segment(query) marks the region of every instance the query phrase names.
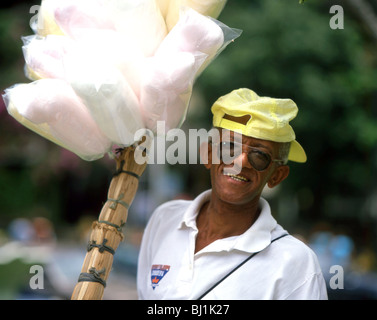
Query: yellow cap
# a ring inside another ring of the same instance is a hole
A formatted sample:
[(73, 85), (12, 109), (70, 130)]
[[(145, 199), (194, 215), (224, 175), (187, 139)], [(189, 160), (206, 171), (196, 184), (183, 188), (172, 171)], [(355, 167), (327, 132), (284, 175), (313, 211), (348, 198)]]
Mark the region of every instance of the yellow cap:
[[(290, 99), (279, 99), (267, 97), (260, 97), (254, 91), (245, 88), (241, 88), (219, 98), (213, 105), (211, 109), (213, 116), (213, 126), (235, 131), (236, 130), (240, 131), (243, 135), (265, 140), (280, 142), (291, 142), (291, 145), (288, 160), (302, 163), (307, 161), (306, 153), (300, 144), (295, 140), (296, 137), (293, 129), (288, 122), (297, 116), (298, 110), (297, 105)], [(236, 117), (250, 116), (250, 119), (244, 124), (224, 118), (225, 115)]]

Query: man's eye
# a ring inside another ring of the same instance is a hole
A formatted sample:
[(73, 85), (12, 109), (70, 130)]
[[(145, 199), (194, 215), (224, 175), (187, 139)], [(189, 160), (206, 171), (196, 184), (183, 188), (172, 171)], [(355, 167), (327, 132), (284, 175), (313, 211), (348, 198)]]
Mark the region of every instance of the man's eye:
[(235, 144), (232, 142), (224, 141), (226, 142), (222, 142), (222, 147), (227, 150), (232, 151), (230, 152), (234, 151), (235, 147)]
[(264, 162), (269, 161), (269, 156), (265, 153), (261, 151), (257, 150), (253, 150), (252, 153), (253, 158), (258, 161)]
[(223, 141), (222, 144), (224, 147), (233, 148), (234, 148), (234, 143), (232, 142), (227, 141)]

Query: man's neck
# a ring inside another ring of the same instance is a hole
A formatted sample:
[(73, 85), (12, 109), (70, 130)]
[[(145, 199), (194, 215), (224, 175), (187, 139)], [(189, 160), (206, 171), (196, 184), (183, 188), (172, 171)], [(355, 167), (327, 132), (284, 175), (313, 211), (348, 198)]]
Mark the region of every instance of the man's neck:
[(259, 205), (259, 197), (255, 199), (251, 202), (246, 204), (238, 205), (226, 203), (220, 200), (215, 200), (213, 196), (210, 201), (204, 204), (200, 210), (197, 219), (197, 226), (199, 231), (197, 237), (195, 251), (196, 253), (216, 240), (239, 235), (248, 230), (258, 217), (260, 212)]

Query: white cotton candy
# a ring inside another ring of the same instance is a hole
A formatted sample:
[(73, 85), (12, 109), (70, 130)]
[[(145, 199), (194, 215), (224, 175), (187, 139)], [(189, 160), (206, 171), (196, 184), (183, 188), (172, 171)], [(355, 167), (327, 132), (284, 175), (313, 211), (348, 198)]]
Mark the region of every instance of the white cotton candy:
[(169, 32), (175, 25), (180, 17), (180, 11), (182, 7), (186, 7), (191, 8), (201, 14), (205, 16), (209, 16), (215, 18), (219, 16), (225, 5), (227, 1), (225, 0), (171, 0), (168, 5), (165, 3), (162, 4), (163, 7), (167, 5), (168, 7), (165, 19)]
[(111, 2), (113, 10), (111, 14), (111, 18), (114, 23), (115, 29), (117, 31), (131, 39), (141, 50), (146, 58), (153, 55), (160, 44), (167, 34), (167, 30), (165, 22), (155, 0), (135, 0), (131, 1), (117, 0), (107, 0)]
[[(65, 0), (55, 4), (54, 13), (54, 17), (57, 24), (66, 34), (76, 40), (87, 41), (93, 31), (100, 32), (100, 30), (112, 30), (120, 33), (129, 41), (124, 43), (130, 47), (135, 46), (141, 51), (144, 56), (152, 56), (167, 33), (165, 22), (155, 0), (135, 0), (131, 1), (117, 0)], [(98, 42), (98, 39), (93, 39)]]
[(156, 56), (160, 55), (164, 55), (175, 52), (189, 52), (193, 53), (198, 52), (204, 53), (208, 55), (207, 59), (200, 69), (198, 73), (201, 73), (204, 69), (213, 59), (224, 44), (224, 35), (223, 31), (215, 22), (191, 9), (182, 12), (182, 14), (178, 22), (166, 37), (160, 46), (156, 53)]
[(155, 55), (148, 62), (142, 75), (140, 94), (140, 100), (144, 121), (148, 129), (155, 131), (157, 127), (157, 121), (165, 121), (165, 129), (168, 130), (177, 127), (181, 125), (185, 117), (190, 99), (193, 85), (195, 79), (198, 75), (210, 62), (224, 44), (224, 35), (222, 30), (216, 23), (191, 9), (184, 11), (179, 21), (162, 42)]
[(98, 159), (111, 149), (111, 142), (102, 132), (91, 116), (86, 107), (77, 96), (67, 82), (57, 79), (43, 79), (27, 84), (21, 84), (13, 87), (7, 90), (5, 99), (9, 113), (22, 123), (43, 136), (64, 147), (75, 153), (84, 159), (89, 160)]
[(165, 129), (168, 130), (178, 127), (184, 119), (187, 109), (191, 94), (193, 82), (198, 69), (206, 58), (205, 54), (194, 54), (186, 52), (177, 52), (153, 57), (148, 60), (145, 67), (145, 71), (142, 78), (140, 98), (144, 121), (148, 129), (155, 131), (157, 127), (156, 121), (165, 121)]
[(144, 127), (139, 108), (139, 103), (135, 94), (119, 70), (104, 62), (102, 63), (93, 57), (87, 57), (86, 61), (79, 59), (80, 65), (73, 61), (71, 65), (68, 61), (66, 67), (70, 81), (72, 87), (88, 108), (94, 119), (107, 137), (116, 144), (126, 146), (134, 143), (134, 136), (136, 131)]
[(65, 65), (68, 65), (67, 60), (70, 62), (75, 61), (76, 63), (81, 65), (81, 61), (87, 64), (89, 60), (91, 62), (92, 72), (97, 69), (97, 64), (101, 68), (115, 68), (119, 70), (127, 81), (138, 98), (140, 89), (140, 77), (141, 71), (144, 61), (144, 54), (132, 40), (119, 32), (112, 30), (87, 30), (85, 41), (75, 41), (77, 45), (76, 49), (66, 56)]

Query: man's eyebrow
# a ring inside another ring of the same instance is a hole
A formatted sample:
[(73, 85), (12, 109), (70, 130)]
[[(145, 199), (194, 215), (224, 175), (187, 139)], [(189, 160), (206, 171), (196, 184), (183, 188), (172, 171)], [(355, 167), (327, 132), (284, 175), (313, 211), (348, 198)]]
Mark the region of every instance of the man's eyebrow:
[(273, 151), (270, 147), (257, 142), (252, 142), (251, 146), (250, 144), (251, 147), (260, 148), (266, 149), (271, 156), (273, 155)]

